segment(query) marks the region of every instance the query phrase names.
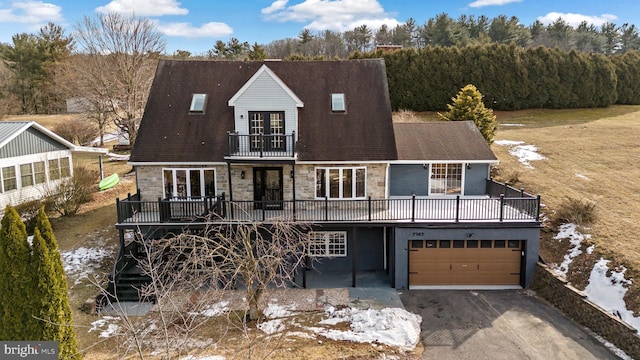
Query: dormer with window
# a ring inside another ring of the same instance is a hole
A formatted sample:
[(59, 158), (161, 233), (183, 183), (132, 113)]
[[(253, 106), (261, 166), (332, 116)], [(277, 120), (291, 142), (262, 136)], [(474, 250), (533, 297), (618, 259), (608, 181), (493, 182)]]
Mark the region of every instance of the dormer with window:
[(256, 158), (290, 158), (295, 157), (295, 144), (297, 140), (298, 126), (298, 109), (303, 107), (304, 103), (296, 95), (267, 65), (263, 65), (235, 94), (228, 102), (228, 105), (234, 107), (234, 120), (235, 128), (229, 133), (229, 157)]

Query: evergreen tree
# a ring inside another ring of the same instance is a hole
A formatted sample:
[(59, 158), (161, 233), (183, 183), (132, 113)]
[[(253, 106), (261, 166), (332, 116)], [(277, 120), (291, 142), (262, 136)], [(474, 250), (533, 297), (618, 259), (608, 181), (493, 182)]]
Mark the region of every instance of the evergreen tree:
[(30, 297), (31, 271), (28, 267), (29, 263), (30, 251), (25, 226), (16, 210), (12, 206), (8, 205), (5, 210), (5, 214), (1, 221), (0, 236), (0, 339), (5, 341), (34, 340), (30, 335), (31, 326), (34, 322), (30, 312), (31, 308), (29, 302)]
[(41, 319), (39, 325), (40, 333), (38, 339), (59, 342), (59, 353), (61, 359), (71, 359), (80, 358), (72, 320), (71, 310), (68, 301), (68, 288), (61, 258), (56, 239), (43, 207), (41, 207), (36, 218), (36, 228), (34, 232), (32, 260), (32, 272), (35, 276), (34, 281), (34, 293), (32, 302), (34, 306), (33, 314), (36, 318)]
[(444, 113), (438, 113), (439, 117), (444, 120), (451, 121), (466, 121), (470, 120), (474, 122), (482, 134), (488, 144), (492, 143), (498, 127), (497, 121), (492, 109), (486, 108), (482, 101), (482, 95), (474, 85), (470, 84), (461, 89), (455, 98), (452, 99), (454, 103), (447, 105), (448, 111)]

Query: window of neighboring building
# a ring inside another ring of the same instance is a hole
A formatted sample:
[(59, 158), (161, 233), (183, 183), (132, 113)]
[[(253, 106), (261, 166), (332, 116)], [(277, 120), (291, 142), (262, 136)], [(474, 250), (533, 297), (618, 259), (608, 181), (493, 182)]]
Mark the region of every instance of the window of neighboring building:
[(70, 177), (71, 175), (70, 161), (68, 157), (66, 157), (60, 159), (60, 169), (61, 177), (63, 178)]
[(435, 195), (462, 195), (462, 172), (463, 164), (452, 164), (438, 163), (436, 164), (431, 164), (430, 194)]
[(332, 111), (335, 112), (342, 112), (346, 111), (345, 97), (344, 93), (332, 93), (331, 96)]
[(34, 185), (33, 172), (32, 168), (32, 164), (28, 163), (30, 164), (22, 164), (20, 165), (21, 187), (25, 187)]
[(316, 198), (322, 198), (327, 197), (331, 199), (351, 199), (364, 198), (366, 193), (366, 167), (346, 167), (342, 168), (332, 167), (326, 168), (316, 168)]
[(183, 199), (199, 198), (205, 196), (215, 196), (215, 169), (163, 169), (163, 174), (164, 192), (165, 198), (185, 198)]
[(8, 191), (17, 189), (16, 175), (16, 171), (15, 166), (10, 166), (8, 167), (3, 167), (2, 169), (3, 191)]
[(35, 184), (40, 184), (45, 182), (46, 180), (46, 172), (44, 160), (39, 162), (35, 162), (33, 165), (34, 171)]
[(190, 113), (204, 113), (206, 103), (207, 95), (208, 94), (193, 94), (191, 103), (190, 108)]
[(309, 232), (309, 240), (308, 255), (314, 257), (347, 257), (347, 235), (345, 231), (318, 231), (318, 232)]
[(52, 180), (56, 180), (60, 179), (59, 159), (51, 159), (53, 160), (48, 160), (49, 172), (49, 179)]

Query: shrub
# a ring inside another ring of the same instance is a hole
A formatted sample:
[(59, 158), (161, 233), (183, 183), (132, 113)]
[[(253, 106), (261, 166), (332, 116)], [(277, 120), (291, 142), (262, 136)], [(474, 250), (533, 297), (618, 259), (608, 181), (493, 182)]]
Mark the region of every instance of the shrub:
[[(28, 234), (32, 234), (36, 224), (36, 218), (38, 214), (40, 208), (44, 205), (42, 200), (39, 199), (26, 202), (15, 206), (15, 209), (19, 214), (25, 225)], [(45, 211), (51, 210), (45, 208)]]
[(99, 130), (96, 124), (88, 120), (79, 118), (75, 118), (63, 123), (62, 123), (55, 127), (54, 132), (73, 143), (84, 145), (89, 143), (99, 135)]
[(556, 211), (553, 217), (553, 222), (557, 225), (565, 223), (571, 223), (583, 226), (587, 226), (593, 223), (596, 219), (596, 204), (592, 201), (567, 197), (562, 202)]
[(92, 195), (97, 189), (96, 185), (98, 177), (98, 172), (82, 166), (75, 166), (73, 177), (63, 180), (57, 189), (47, 196), (46, 202), (51, 209), (62, 216), (71, 216), (77, 214), (82, 204), (92, 201)]

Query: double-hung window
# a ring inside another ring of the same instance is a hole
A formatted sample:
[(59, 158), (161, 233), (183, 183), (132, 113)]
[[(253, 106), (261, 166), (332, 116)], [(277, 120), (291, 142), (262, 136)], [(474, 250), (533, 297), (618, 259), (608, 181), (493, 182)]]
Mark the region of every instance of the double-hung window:
[(430, 190), (430, 194), (435, 195), (462, 195), (462, 174), (463, 164), (456, 164), (436, 163), (431, 165)]
[(163, 169), (163, 174), (164, 192), (165, 198), (189, 199), (214, 196), (216, 192), (215, 185), (215, 169)]
[(365, 198), (366, 190), (366, 167), (320, 167), (316, 169), (316, 198), (345, 199), (361, 199)]
[(46, 180), (46, 170), (44, 161), (41, 161), (33, 163), (34, 168), (35, 184), (40, 184), (45, 182)]
[(309, 236), (308, 255), (312, 257), (347, 257), (347, 235), (345, 231), (318, 231), (316, 232), (310, 232)]
[(27, 164), (22, 164), (20, 165), (21, 185), (23, 187), (32, 186), (34, 183), (32, 165), (31, 163)]
[(15, 166), (7, 166), (9, 167), (3, 167), (2, 170), (3, 192), (4, 191), (16, 190), (17, 188), (16, 174), (16, 170)]

